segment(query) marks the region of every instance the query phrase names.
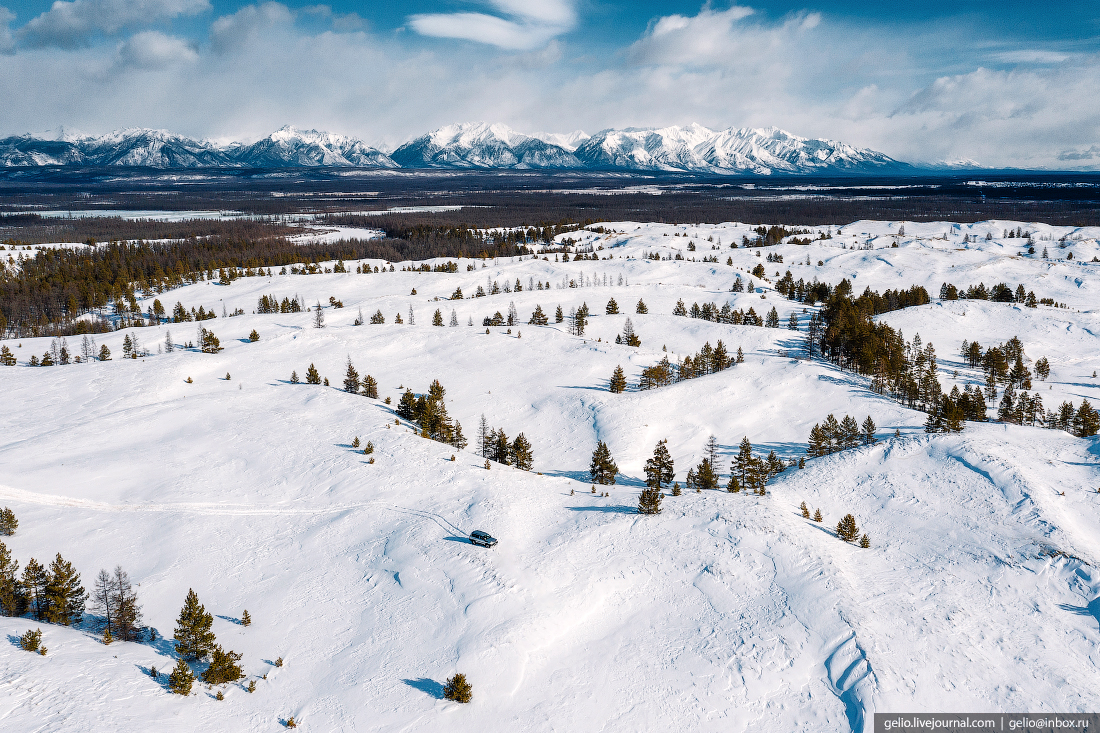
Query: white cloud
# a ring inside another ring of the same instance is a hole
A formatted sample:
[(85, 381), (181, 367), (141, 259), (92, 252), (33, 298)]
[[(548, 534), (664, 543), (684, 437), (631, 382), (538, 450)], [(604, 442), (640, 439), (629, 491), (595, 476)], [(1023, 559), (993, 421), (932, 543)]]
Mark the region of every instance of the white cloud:
[[(1095, 90), (1100, 87), (1100, 57), (1077, 54), (1062, 62), (1002, 71), (963, 66), (959, 71), (929, 71), (961, 41), (938, 28), (923, 32), (840, 24), (831, 18), (802, 14), (773, 19), (739, 8), (658, 19), (626, 49), (593, 49), (558, 37), (534, 49), (509, 54), (485, 45), (411, 42), (407, 35), (332, 29), (325, 13), (271, 3), (249, 6), (211, 23), (209, 44), (192, 47), (172, 36), (139, 34), (123, 43), (64, 50), (23, 48), (0, 62), (0, 133), (63, 126), (98, 132), (131, 125), (161, 127), (196, 136), (254, 139), (286, 124), (341, 132), (391, 147), (430, 129), (464, 119), (498, 120), (522, 131), (700, 123), (712, 128), (777, 125), (799, 135), (828, 137), (879, 150), (906, 161), (975, 159), (992, 166), (1100, 166), (1100, 109), (1095, 104)], [(538, 5), (539, 22), (562, 21), (564, 4)], [(142, 84), (135, 84), (131, 69), (142, 68)]]
[(0, 6), (0, 54), (9, 54), (14, 52), (14, 39), (10, 27), (11, 22), (15, 19), (14, 14), (5, 7)]
[(577, 19), (572, 3), (568, 0), (489, 0), (488, 4), (492, 5), (500, 15), (479, 13), (425, 14), (411, 16), (408, 21), (415, 31), (426, 36), (468, 40), (512, 50), (527, 50), (541, 47), (552, 39), (573, 29)]
[(197, 61), (199, 55), (192, 45), (181, 39), (169, 36), (157, 31), (144, 31), (134, 35), (121, 44), (118, 49), (119, 62), (124, 66), (146, 69), (157, 69), (176, 63)]
[(208, 0), (56, 0), (50, 9), (28, 22), (19, 32), (22, 41), (31, 47), (55, 47), (72, 49), (87, 45), (98, 34), (114, 34), (126, 28), (137, 27), (181, 16), (196, 15), (211, 8)]
[(240, 50), (264, 36), (264, 32), (278, 26), (291, 26), (295, 18), (287, 6), (276, 2), (268, 2), (263, 4), (245, 6), (232, 15), (220, 17), (211, 26), (211, 47), (217, 53), (225, 53), (236, 50)]

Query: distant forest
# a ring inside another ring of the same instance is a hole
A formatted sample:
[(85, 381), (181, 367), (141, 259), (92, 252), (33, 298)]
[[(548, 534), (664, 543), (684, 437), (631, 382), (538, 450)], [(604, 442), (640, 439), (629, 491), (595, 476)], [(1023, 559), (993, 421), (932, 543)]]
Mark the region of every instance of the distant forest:
[[(518, 240), (549, 240), (555, 234), (600, 221), (692, 223), (733, 221), (769, 225), (844, 225), (860, 219), (963, 222), (1002, 219), (1076, 226), (1100, 225), (1100, 175), (1021, 175), (977, 183), (962, 177), (886, 179), (757, 178), (743, 179), (648, 175), (511, 172), (427, 173), (327, 170), (133, 173), (117, 170), (0, 170), (0, 242), (5, 245), (4, 260), (22, 258), (21, 246), (57, 241), (95, 243), (99, 246), (42, 252), (0, 272), (0, 334), (7, 336), (64, 335), (95, 326), (74, 319), (99, 307), (133, 301), (135, 290), (150, 292), (231, 272), (344, 259), (374, 258), (395, 262), (444, 257), (518, 255)], [(385, 238), (304, 245), (287, 240), (289, 234), (303, 232), (278, 217), (308, 212), (317, 214), (319, 224), (380, 229)], [(195, 219), (173, 222), (106, 217), (46, 218), (35, 211), (79, 211), (90, 209), (196, 211), (237, 211), (258, 217), (222, 220)], [(505, 235), (485, 236), (473, 230), (525, 227)]]

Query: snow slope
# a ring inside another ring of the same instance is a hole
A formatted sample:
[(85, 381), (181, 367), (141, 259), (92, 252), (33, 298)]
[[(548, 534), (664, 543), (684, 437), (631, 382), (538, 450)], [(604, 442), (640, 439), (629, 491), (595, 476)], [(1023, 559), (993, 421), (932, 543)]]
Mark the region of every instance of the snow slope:
[[(1034, 282), (1037, 295), (1068, 303), (1065, 309), (955, 300), (882, 316), (937, 347), (943, 383), (979, 379), (957, 362), (962, 337), (994, 343), (1019, 334), (1029, 358), (1051, 358), (1050, 399), (1098, 400), (1094, 265), (1019, 256), (1013, 239), (962, 246), (962, 231), (905, 223), (907, 237), (889, 236), (901, 223), (857, 222), (829, 241), (767, 248), (787, 260), (780, 266), (728, 245), (750, 231), (746, 225), (641, 225), (623, 222), (584, 237), (607, 261), (573, 263), (506, 258), (455, 273), (333, 274), (245, 278), (225, 287), (207, 281), (157, 296), (164, 302), (250, 313), (206, 322), (226, 348), (216, 356), (184, 351), (121, 361), (122, 331), (96, 337), (117, 359), (41, 370), (21, 366), (49, 340), (6, 341), (22, 364), (0, 372), (6, 397), (0, 451), (0, 504), (16, 511), (21, 528), (4, 542), (21, 562), (62, 552), (90, 583), (99, 568), (122, 564), (137, 584), (147, 623), (168, 638), (189, 587), (215, 616), (214, 629), (223, 645), (241, 652), (256, 693), (229, 685), (221, 702), (201, 685), (189, 700), (170, 695), (144, 672), (175, 664), (169, 642), (101, 644), (94, 620), (74, 629), (0, 617), (8, 651), (0, 655), (0, 718), (10, 730), (272, 730), (292, 714), (305, 730), (406, 731), (869, 730), (873, 712), (981, 710), (1088, 711), (1100, 704), (1094, 681), (1100, 668), (1100, 543), (1097, 442), (1039, 428), (972, 423), (961, 436), (925, 436), (922, 415), (868, 391), (865, 380), (798, 356), (799, 333), (671, 317), (677, 299), (806, 314), (755, 278), (755, 293), (729, 293), (733, 279), (757, 265), (834, 282), (847, 275), (876, 289), (940, 282)], [(667, 437), (680, 482), (712, 433), (720, 440), (723, 475), (743, 435), (759, 449), (797, 458), (811, 426), (830, 413), (875, 417), (880, 443), (808, 462), (777, 477), (765, 498), (713, 492), (667, 497), (657, 518), (634, 514), (645, 458)], [(447, 388), (447, 407), (472, 440), (480, 414), (512, 436), (523, 430), (534, 446), (535, 473), (520, 472), (415, 436), (384, 403), (339, 391), (347, 357), (393, 401), (408, 386), (421, 393), (435, 377)], [(667, 351), (682, 355), (720, 338), (746, 362), (719, 374), (648, 392), (607, 393), (606, 379), (622, 363), (630, 381)], [(525, 322), (536, 303), (550, 314), (588, 302), (594, 313), (586, 338), (569, 336), (561, 326), (469, 327), (511, 302)], [(251, 315), (261, 293), (346, 306), (325, 309), (326, 329), (311, 328), (312, 314)], [(586, 468), (597, 439), (607, 441), (622, 473), (606, 499), (590, 494)], [(868, 551), (840, 543), (830, 529), (849, 511), (873, 541)], [(169, 330), (177, 343), (196, 338), (191, 323), (128, 330), (154, 351)], [(464, 706), (440, 700), (441, 683), (457, 670), (471, 679), (475, 700)], [(449, 302), (451, 291), (519, 278), (524, 291)], [(17, 650), (18, 634), (43, 629), (46, 658)], [(638, 350), (612, 343), (628, 316), (644, 343)], [(493, 551), (474, 548), (462, 538), (477, 527), (502, 540)], [(314, 362), (333, 387), (288, 384)], [(385, 313), (386, 325), (351, 326), (360, 309)], [(377, 446), (374, 465), (349, 446), (354, 436)], [(459, 317), (459, 328), (429, 326), (434, 309)], [(798, 516), (802, 500), (826, 516), (821, 526)], [(652, 250), (689, 259), (657, 262), (640, 258)], [(552, 283), (550, 290), (528, 290), (531, 279)], [(623, 314), (602, 314), (612, 296)], [(254, 624), (235, 623), (247, 607)], [(720, 263), (691, 262), (713, 252)], [(640, 297), (650, 314), (633, 313)]]

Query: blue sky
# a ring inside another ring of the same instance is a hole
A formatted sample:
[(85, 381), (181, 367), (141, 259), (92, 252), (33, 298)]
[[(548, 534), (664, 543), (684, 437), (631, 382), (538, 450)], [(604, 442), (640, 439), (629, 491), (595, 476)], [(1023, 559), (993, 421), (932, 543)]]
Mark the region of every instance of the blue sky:
[(350, 134), (387, 149), (432, 128), (459, 121), (500, 121), (522, 131), (594, 131), (607, 127), (701, 124), (712, 128), (777, 126), (799, 135), (829, 137), (919, 162), (972, 160), (988, 166), (1100, 169), (1100, 4), (1093, 2), (849, 2), (829, 0), (801, 3), (766, 1), (741, 5), (659, 0), (515, 0), (299, 3), (198, 0), (0, 0), (0, 135), (63, 129), (99, 133), (130, 126), (161, 127), (189, 135), (252, 140), (286, 124)]

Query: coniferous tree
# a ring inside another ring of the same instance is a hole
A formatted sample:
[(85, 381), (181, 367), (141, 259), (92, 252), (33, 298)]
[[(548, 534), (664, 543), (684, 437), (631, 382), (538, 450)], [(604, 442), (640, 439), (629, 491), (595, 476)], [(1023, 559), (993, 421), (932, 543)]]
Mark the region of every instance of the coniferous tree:
[(862, 426), (862, 441), (864, 445), (870, 445), (876, 442), (875, 434), (877, 427), (872, 418), (868, 415)]
[(14, 366), (16, 363), (16, 358), (7, 345), (4, 345), (0, 347), (0, 365), (9, 366)]
[(605, 314), (610, 315), (618, 314), (619, 310), (618, 305), (613, 296), (608, 302), (605, 308)]
[(561, 305), (558, 305), (556, 310), (555, 317), (555, 323), (562, 323), (564, 319), (564, 314)]
[(260, 337), (256, 329), (253, 329), (249, 335), (249, 341), (254, 343), (259, 341)]
[(25, 612), (26, 600), (21, 583), (18, 578), (18, 561), (13, 559), (9, 549), (0, 541), (0, 614), (7, 616), (19, 616)]
[(481, 457), (488, 458), (492, 455), (492, 442), (494, 433), (488, 423), (484, 414), (482, 414), (479, 422), (477, 438), (477, 443), (478, 453)]
[(808, 508), (804, 500), (800, 505), (801, 516), (806, 519), (810, 519), (810, 513)]
[(779, 316), (776, 308), (773, 306), (771, 310), (765, 318), (765, 326), (769, 328), (779, 328)]
[(609, 391), (616, 394), (624, 392), (626, 385), (625, 373), (620, 365), (615, 368), (609, 384)]
[(661, 510), (661, 492), (659, 488), (651, 486), (643, 489), (639, 497), (638, 514), (653, 515), (659, 514)]
[(112, 575), (104, 569), (96, 576), (90, 600), (91, 609), (96, 613), (102, 615), (106, 622), (106, 629), (110, 629), (114, 624), (115, 598), (114, 581)]
[(837, 526), (837, 536), (841, 539), (847, 542), (855, 541), (859, 535), (858, 528), (854, 516), (850, 514), (846, 514), (840, 521)]
[(112, 603), (114, 614), (112, 621), (115, 632), (118, 638), (124, 641), (133, 641), (139, 638), (141, 631), (142, 611), (135, 591), (127, 573), (117, 565), (112, 575)]
[(9, 536), (14, 535), (18, 527), (18, 522), (13, 511), (9, 507), (4, 507), (0, 512), (0, 536)]
[(210, 354), (219, 352), (224, 349), (220, 345), (220, 340), (210, 331), (204, 328), (200, 328), (200, 348), (201, 352)]
[(450, 442), (450, 444), (459, 450), (463, 450), (468, 445), (468, 441), (463, 434), (461, 424), (456, 420), (454, 427), (453, 436)]
[(169, 688), (172, 693), (184, 696), (190, 695), (194, 680), (194, 675), (189, 667), (182, 658), (180, 659), (169, 676)]
[(359, 376), (353, 365), (349, 355), (348, 354), (346, 365), (346, 373), (344, 381), (344, 391), (353, 394), (358, 393), (360, 386)]
[(646, 305), (642, 299), (639, 300), (636, 306), (636, 314), (648, 314), (648, 309)]
[(298, 384), (299, 382), (299, 378), (296, 372), (292, 370), (292, 373), (290, 379), (290, 383), (293, 384)]
[(32, 612), (37, 620), (44, 621), (48, 610), (48, 602), (46, 594), (46, 589), (49, 579), (47, 572), (36, 559), (32, 558), (25, 566), (21, 579), (21, 584), (27, 597), (28, 603)]
[(320, 302), (318, 301), (315, 307), (314, 311), (313, 326), (318, 329), (325, 328), (325, 317)]
[(610, 453), (609, 449), (604, 441), (599, 441), (592, 457), (590, 467), (590, 475), (593, 483), (604, 485), (614, 485), (616, 481), (615, 477), (618, 472), (618, 468)]
[(797, 331), (799, 327), (799, 320), (797, 315), (794, 311), (790, 315), (787, 326), (789, 330)]
[(867, 534), (863, 534), (859, 542), (859, 546), (864, 549), (870, 548), (870, 542), (869, 538)]
[(469, 703), (472, 699), (472, 688), (466, 679), (465, 674), (457, 673), (446, 681), (443, 691), (444, 698), (450, 700), (461, 703)]
[(819, 424), (815, 424), (810, 432), (808, 443), (807, 454), (810, 457), (818, 457), (826, 455), (830, 452), (829, 442)]
[(532, 470), (533, 459), (531, 446), (522, 431), (515, 439), (510, 448), (510, 463), (521, 470), (528, 471)]
[(244, 676), (242, 669), (238, 664), (243, 655), (230, 651), (225, 651), (216, 643), (211, 651), (211, 662), (201, 675), (202, 681), (210, 685), (216, 685), (234, 682), (240, 679)]
[(385, 323), (385, 318), (380, 309), (378, 309), (375, 314), (370, 317), (370, 322), (372, 325), (383, 324)]
[(677, 303), (673, 310), (673, 316), (687, 316), (687, 309), (682, 298)]
[(752, 485), (749, 481), (752, 471), (753, 465), (752, 446), (746, 435), (741, 442), (739, 448), (739, 453), (735, 457), (731, 469), (733, 474), (739, 476), (741, 485), (748, 488)]
[(537, 305), (532, 314), (528, 324), (535, 325), (548, 325), (548, 319), (541, 307), (541, 305)]
[(1073, 433), (1078, 437), (1090, 437), (1100, 432), (1100, 416), (1097, 412), (1090, 404), (1087, 399), (1082, 401), (1081, 405), (1073, 418)]
[(184, 659), (203, 659), (213, 651), (216, 639), (214, 634), (211, 630), (213, 617), (199, 602), (197, 594), (190, 588), (180, 612), (173, 639), (176, 641), (175, 650)]
[(820, 523), (824, 520), (821, 512), (819, 508), (816, 509), (813, 517), (813, 521)]
[(449, 323), (449, 327), (458, 327), (459, 324), (456, 310), (452, 309), (452, 313), (451, 314)]
[(50, 573), (45, 590), (47, 607), (46, 620), (52, 623), (69, 626), (80, 622), (83, 617), (87, 595), (82, 585), (80, 576), (73, 566), (58, 553), (50, 566)]
[(371, 375), (366, 374), (361, 381), (362, 394), (366, 397), (373, 399), (378, 399), (378, 385), (376, 380)]
[(318, 371), (313, 363), (311, 363), (306, 372), (306, 384), (317, 385), (321, 384), (321, 378)]
[(674, 462), (667, 448), (667, 439), (663, 439), (655, 446), (653, 457), (647, 460), (644, 468), (647, 486), (658, 490), (672, 481), (674, 473)]
[(711, 464), (709, 458), (704, 458), (700, 463), (693, 471), (689, 471), (689, 478), (687, 483), (688, 489), (693, 488), (699, 490), (716, 490), (718, 487), (718, 481)]
[(241, 625), (247, 627), (251, 625), (252, 621), (249, 613), (246, 608), (242, 614), (241, 621)]

